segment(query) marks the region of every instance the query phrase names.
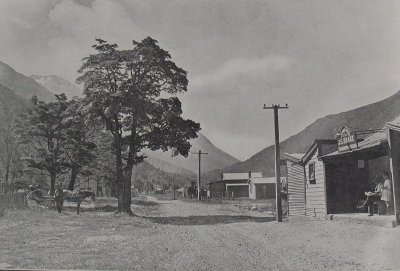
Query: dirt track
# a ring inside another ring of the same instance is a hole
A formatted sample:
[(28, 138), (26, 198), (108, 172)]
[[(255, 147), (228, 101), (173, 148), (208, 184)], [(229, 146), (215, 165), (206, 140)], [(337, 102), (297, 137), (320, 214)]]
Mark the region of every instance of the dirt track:
[[(388, 228), (329, 221), (293, 221), (277, 224), (272, 217), (267, 217), (262, 213), (242, 210), (231, 204), (215, 204), (167, 200), (148, 205), (138, 203), (132, 207), (141, 217), (116, 216), (111, 212), (84, 212), (79, 216), (70, 211), (59, 215), (53, 211), (43, 212), (19, 211), (6, 213), (0, 220), (0, 265), (6, 263), (14, 267), (62, 269), (156, 270), (334, 270), (365, 270), (400, 269), (400, 260), (398, 249), (400, 242), (400, 228)], [(155, 198), (148, 199), (157, 202)]]

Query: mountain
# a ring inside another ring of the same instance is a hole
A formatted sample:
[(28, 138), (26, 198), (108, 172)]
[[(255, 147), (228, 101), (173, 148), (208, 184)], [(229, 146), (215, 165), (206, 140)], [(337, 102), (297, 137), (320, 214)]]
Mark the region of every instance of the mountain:
[(148, 157), (144, 160), (147, 162), (156, 168), (157, 168), (166, 172), (175, 174), (179, 174), (189, 176), (196, 176), (196, 174), (192, 171), (188, 169), (184, 168), (178, 166), (158, 158), (154, 156), (150, 156), (152, 157)]
[(183, 174), (178, 174), (164, 171), (152, 165), (152, 164), (145, 160), (144, 162), (140, 164), (134, 169), (133, 174), (133, 185), (141, 190), (145, 189), (146, 184), (150, 184), (154, 187), (155, 186), (161, 186), (165, 189), (169, 189), (170, 187), (174, 185), (177, 187), (182, 187), (186, 184), (190, 184), (190, 182), (196, 180), (196, 176), (192, 173), (189, 172), (189, 175)]
[(29, 77), (35, 80), (35, 81), (49, 90), (54, 93), (59, 94), (64, 93), (66, 94), (68, 98), (70, 98), (74, 96), (81, 97), (82, 95), (82, 90), (76, 85), (70, 82), (65, 79), (55, 75), (44, 76), (38, 75), (32, 75)]
[(28, 101), (23, 99), (15, 94), (14, 91), (0, 84), (0, 128), (2, 128), (4, 123), (8, 123), (8, 122), (12, 121), (22, 113), (23, 113), (28, 105)]
[[(311, 146), (315, 139), (334, 139), (337, 129), (343, 126), (346, 126), (355, 130), (372, 130), (378, 128), (400, 114), (400, 91), (392, 96), (381, 101), (364, 106), (345, 112), (329, 115), (322, 118), (318, 119), (297, 134), (290, 137), (282, 142), (280, 146), (282, 154), (286, 152), (293, 153), (304, 153)], [(233, 165), (225, 168), (221, 171), (213, 171), (208, 174), (214, 178), (222, 172), (246, 172), (250, 170), (255, 171), (262, 171), (265, 176), (274, 176), (274, 146), (269, 146), (245, 161)]]
[(55, 99), (54, 94), (31, 78), (17, 72), (12, 68), (8, 65), (0, 61), (0, 84), (12, 90), (21, 98), (29, 100), (34, 94), (40, 99), (38, 100), (50, 101)]
[(186, 158), (180, 155), (179, 156), (171, 157), (171, 152), (153, 151), (145, 151), (145, 153), (148, 157), (150, 164), (152, 159), (156, 159), (164, 161), (176, 166), (179, 168), (183, 168), (198, 173), (198, 155), (191, 153), (193, 152), (197, 152), (200, 150), (209, 154), (202, 156), (201, 164), (202, 172), (204, 172), (216, 169), (221, 169), (236, 163), (240, 161), (239, 160), (221, 150), (212, 144), (210, 140), (206, 138), (203, 134), (199, 133), (197, 138), (190, 141), (192, 147), (189, 156)]

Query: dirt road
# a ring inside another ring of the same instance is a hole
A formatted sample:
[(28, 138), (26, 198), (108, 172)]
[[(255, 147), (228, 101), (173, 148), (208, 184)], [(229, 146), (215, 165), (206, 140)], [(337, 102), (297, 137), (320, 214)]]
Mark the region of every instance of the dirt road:
[[(182, 266), (182, 259), (197, 270), (319, 270), (324, 269), (331, 270), (368, 269), (377, 270), (382, 268), (387, 269), (400, 269), (400, 263), (396, 247), (400, 245), (400, 229), (394, 229), (327, 221), (296, 221), (277, 223), (273, 217), (264, 218), (262, 213), (253, 212), (244, 216), (231, 206), (225, 206), (182, 202), (178, 201), (161, 202), (162, 213), (167, 217), (180, 217), (184, 221), (180, 225), (196, 225), (192, 227), (180, 227), (180, 239), (186, 239), (177, 250), (169, 267), (184, 270)], [(176, 222), (173, 218), (164, 223)], [(191, 223), (193, 218), (198, 223)]]
[(400, 269), (400, 259), (398, 251), (400, 244), (400, 228), (386, 228), (333, 221), (292, 221), (280, 223), (262, 213), (242, 210), (231, 204), (216, 204), (167, 200), (162, 202), (150, 197), (154, 204), (144, 204), (138, 203), (132, 207), (141, 217), (116, 216), (111, 212), (83, 212), (80, 216), (68, 211), (60, 215), (55, 212), (41, 212), (21, 211), (9, 212), (0, 218), (0, 265), (28, 268), (127, 270), (365, 270)]

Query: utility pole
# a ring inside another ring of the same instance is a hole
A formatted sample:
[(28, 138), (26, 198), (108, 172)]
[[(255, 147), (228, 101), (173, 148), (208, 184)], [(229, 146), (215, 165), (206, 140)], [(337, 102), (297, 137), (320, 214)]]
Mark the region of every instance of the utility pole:
[(277, 222), (282, 222), (282, 211), (281, 190), (281, 184), (280, 163), (280, 156), (279, 135), (279, 122), (278, 113), (279, 109), (289, 109), (288, 104), (284, 105), (286, 106), (274, 105), (268, 107), (264, 104), (263, 110), (264, 109), (273, 109), (274, 111), (274, 115), (275, 137), (275, 164), (276, 186), (276, 218)]
[(205, 152), (202, 152), (200, 149), (199, 152), (193, 154), (197, 154), (199, 158), (198, 176), (198, 201), (201, 201), (201, 155), (204, 154), (209, 154)]

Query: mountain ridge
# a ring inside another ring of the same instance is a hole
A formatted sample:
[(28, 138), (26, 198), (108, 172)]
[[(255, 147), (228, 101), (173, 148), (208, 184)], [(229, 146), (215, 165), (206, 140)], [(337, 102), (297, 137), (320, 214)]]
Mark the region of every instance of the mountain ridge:
[(201, 133), (198, 133), (198, 138), (190, 140), (192, 146), (189, 154), (187, 158), (180, 155), (173, 157), (170, 152), (154, 151), (147, 150), (143, 152), (149, 157), (154, 157), (165, 161), (176, 166), (192, 171), (194, 173), (198, 173), (198, 157), (192, 152), (197, 152), (200, 150), (209, 154), (203, 156), (202, 163), (202, 171), (204, 172), (217, 169), (221, 169), (240, 161), (236, 158), (220, 149), (213, 144), (208, 138)]
[(78, 86), (71, 82), (59, 76), (55, 75), (39, 75), (33, 74), (29, 76), (31, 78), (44, 87), (54, 93), (59, 94), (64, 93), (68, 96), (67, 97), (71, 98), (75, 96), (78, 97), (82, 97), (82, 91)]
[(47, 101), (51, 101), (55, 99), (54, 94), (43, 86), (38, 83), (33, 79), (18, 72), (6, 63), (0, 61), (0, 83), (6, 87), (14, 91), (14, 93), (23, 98), (27, 100), (31, 99), (35, 95), (41, 100)]

